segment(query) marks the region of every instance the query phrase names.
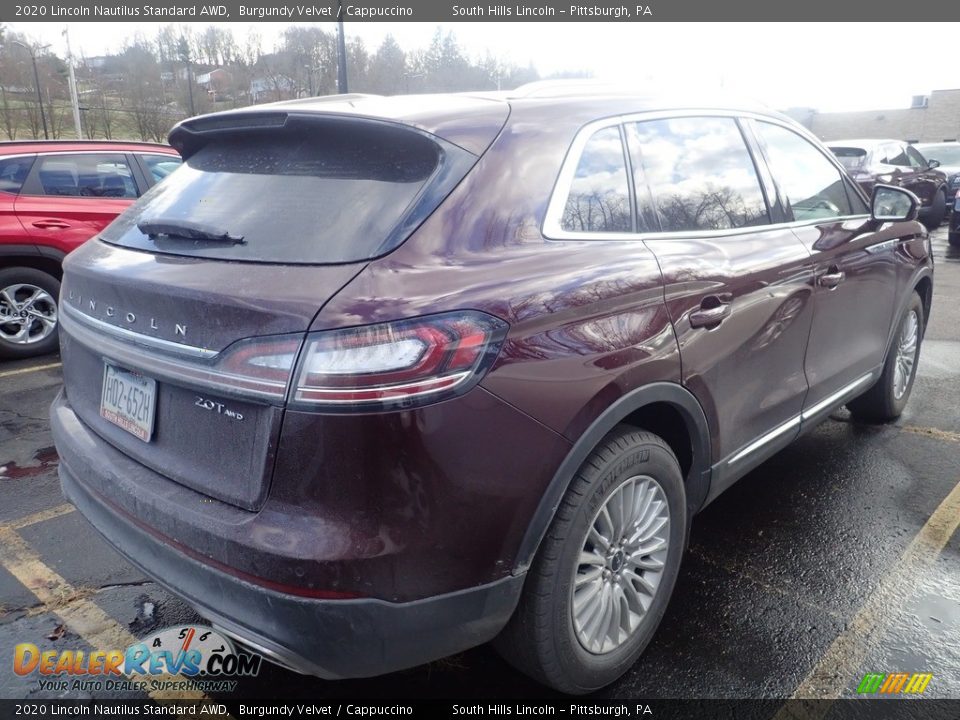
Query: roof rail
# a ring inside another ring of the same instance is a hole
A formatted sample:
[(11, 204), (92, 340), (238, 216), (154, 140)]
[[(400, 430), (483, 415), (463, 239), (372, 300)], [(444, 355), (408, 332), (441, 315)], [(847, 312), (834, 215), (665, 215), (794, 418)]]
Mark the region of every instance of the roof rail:
[(349, 102), (362, 99), (384, 97), (378, 94), (358, 93), (348, 93), (346, 94), (338, 94), (319, 96), (310, 96), (288, 100), (282, 100), (265, 104), (274, 105), (282, 105), (286, 106), (293, 105), (308, 104), (342, 102)]
[(125, 145), (141, 145), (153, 147), (170, 147), (163, 143), (137, 140), (96, 140), (86, 139), (82, 140), (72, 139), (58, 139), (54, 140), (38, 139), (30, 140), (6, 140), (0, 141), (0, 147), (5, 147), (21, 145), (75, 145), (79, 144), (102, 145), (106, 144)]
[(559, 79), (537, 81), (525, 84), (509, 92), (509, 98), (513, 99), (530, 98), (550, 98), (579, 95), (616, 94), (629, 94), (634, 95), (643, 94), (644, 88), (637, 85), (592, 79)]

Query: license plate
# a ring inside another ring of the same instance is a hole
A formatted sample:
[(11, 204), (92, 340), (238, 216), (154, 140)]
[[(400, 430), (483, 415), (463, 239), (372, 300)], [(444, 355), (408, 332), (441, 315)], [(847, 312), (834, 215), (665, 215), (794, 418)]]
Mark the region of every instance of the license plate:
[(102, 417), (130, 433), (144, 442), (150, 442), (153, 430), (155, 413), (156, 381), (105, 363), (100, 411)]

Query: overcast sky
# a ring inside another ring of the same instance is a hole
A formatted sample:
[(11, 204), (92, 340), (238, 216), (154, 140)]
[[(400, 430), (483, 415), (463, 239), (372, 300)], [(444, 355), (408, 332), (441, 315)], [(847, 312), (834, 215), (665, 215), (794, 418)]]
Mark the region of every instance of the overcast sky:
[[(480, 23), (439, 23), (444, 30), (453, 30), (468, 54), (481, 57), (488, 49), (496, 55), (519, 65), (533, 64), (542, 76), (565, 70), (591, 70), (597, 78), (714, 91), (718, 88), (780, 108), (807, 106), (826, 111), (908, 107), (912, 96), (960, 86), (960, 69), (947, 59), (956, 39), (955, 23), (906, 24), (784, 23)], [(150, 37), (162, 23), (82, 23), (69, 23), (71, 41), (75, 55), (95, 56), (118, 51), (125, 40), (138, 32)], [(347, 23), (346, 37), (361, 37), (372, 51), (389, 31), (406, 50), (428, 45), (438, 23)], [(9, 28), (25, 33), (65, 56), (62, 34), (66, 23), (10, 23)], [(287, 23), (227, 23), (240, 39), (254, 28), (263, 37), (264, 49), (271, 49)], [(891, 46), (903, 50), (903, 58), (890, 55)], [(189, 23), (198, 31), (209, 23)], [(333, 31), (334, 23), (319, 24)], [(902, 39), (889, 44), (894, 34)]]

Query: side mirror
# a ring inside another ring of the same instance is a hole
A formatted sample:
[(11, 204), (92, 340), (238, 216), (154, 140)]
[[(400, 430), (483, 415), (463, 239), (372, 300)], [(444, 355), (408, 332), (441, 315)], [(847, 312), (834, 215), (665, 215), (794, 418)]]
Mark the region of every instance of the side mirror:
[(887, 185), (877, 184), (873, 190), (871, 205), (871, 211), (873, 219), (881, 221), (908, 221), (917, 219), (920, 205), (920, 200), (916, 195), (904, 188)]
[(930, 159), (927, 164), (930, 169), (934, 169), (941, 166), (941, 162), (935, 159)]

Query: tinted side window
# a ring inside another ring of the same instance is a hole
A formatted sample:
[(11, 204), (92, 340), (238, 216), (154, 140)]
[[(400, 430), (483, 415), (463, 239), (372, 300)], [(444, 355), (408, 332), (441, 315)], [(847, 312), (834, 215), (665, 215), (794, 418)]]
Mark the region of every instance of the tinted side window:
[(910, 146), (907, 146), (906, 150), (911, 166), (918, 169), (927, 169), (928, 164), (921, 154), (914, 148)]
[(182, 164), (182, 160), (178, 157), (167, 155), (140, 155), (150, 173), (154, 183), (159, 182), (165, 178), (175, 170)]
[(27, 177), (35, 159), (35, 156), (22, 156), (13, 158), (0, 159), (0, 192), (18, 193)]
[(898, 166), (908, 167), (910, 163), (906, 153), (904, 147), (896, 145), (888, 145), (883, 147), (880, 163)]
[(631, 211), (625, 158), (619, 128), (609, 127), (598, 131), (590, 137), (583, 149), (571, 186), (561, 220), (561, 229), (571, 232), (632, 232)]
[(67, 155), (46, 155), (38, 159), (37, 178), (41, 194), (59, 196), (110, 198), (136, 198), (138, 193), (131, 169), (124, 154), (87, 154)]
[(819, 149), (799, 135), (783, 127), (764, 122), (757, 122), (756, 127), (760, 138), (764, 145), (772, 170), (786, 201), (796, 220), (843, 216), (852, 214), (852, 207), (840, 172)]
[(696, 118), (679, 118), (636, 123), (630, 132), (631, 146), (635, 139), (646, 178), (653, 195), (662, 231), (716, 230), (768, 224), (769, 216), (754, 164), (734, 118), (700, 117)]

